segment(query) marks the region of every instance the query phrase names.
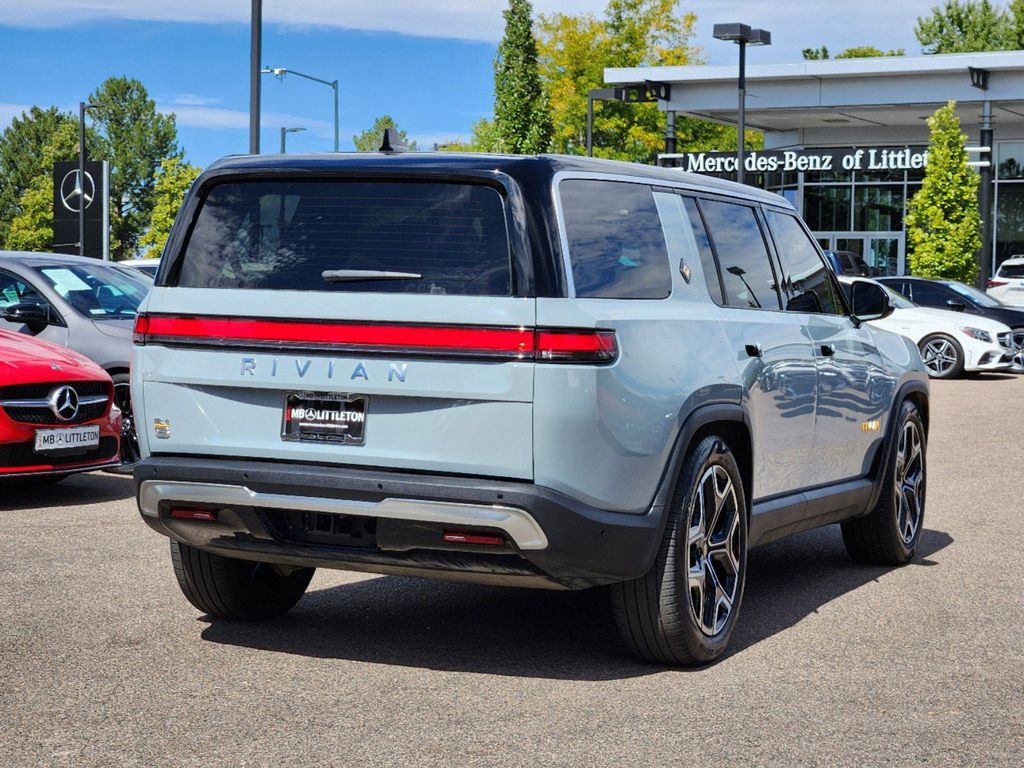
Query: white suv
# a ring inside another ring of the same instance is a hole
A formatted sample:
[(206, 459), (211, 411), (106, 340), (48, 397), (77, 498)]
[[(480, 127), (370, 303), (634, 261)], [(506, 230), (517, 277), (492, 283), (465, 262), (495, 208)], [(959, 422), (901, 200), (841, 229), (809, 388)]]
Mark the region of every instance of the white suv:
[(993, 297), (1009, 305), (1024, 306), (1024, 255), (1014, 255), (1000, 264), (995, 274), (987, 283), (987, 293)]

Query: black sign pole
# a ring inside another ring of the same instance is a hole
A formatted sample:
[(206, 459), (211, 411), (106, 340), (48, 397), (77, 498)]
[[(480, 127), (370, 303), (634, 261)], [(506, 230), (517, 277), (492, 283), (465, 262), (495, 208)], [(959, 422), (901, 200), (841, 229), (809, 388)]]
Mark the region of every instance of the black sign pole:
[(737, 181), (741, 184), (745, 183), (744, 164), (745, 114), (745, 62), (746, 40), (742, 39), (738, 40), (739, 48), (738, 96), (739, 100), (738, 109), (738, 135), (737, 158)]
[(85, 175), (85, 114), (86, 106), (85, 102), (80, 102), (79, 123), (79, 159), (77, 183), (79, 193), (78, 200), (78, 214), (79, 234), (78, 243), (80, 256), (85, 256), (85, 198), (86, 194)]
[(255, 155), (260, 153), (260, 109), (261, 93), (260, 89), (261, 51), (262, 0), (252, 0), (251, 7), (251, 50), (250, 75), (249, 153)]
[(992, 265), (993, 201), (993, 173), (992, 162), (995, 156), (993, 150), (993, 134), (991, 101), (986, 99), (983, 104), (980, 137), (980, 146), (990, 148), (978, 158), (984, 162), (980, 168), (979, 205), (982, 224), (982, 246), (978, 261), (979, 268), (976, 282), (978, 289), (985, 290)]

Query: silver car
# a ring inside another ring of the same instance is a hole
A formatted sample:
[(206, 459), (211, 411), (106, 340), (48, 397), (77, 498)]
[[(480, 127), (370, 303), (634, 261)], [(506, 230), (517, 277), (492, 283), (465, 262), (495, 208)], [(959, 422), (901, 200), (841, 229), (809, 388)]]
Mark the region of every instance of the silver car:
[(67, 347), (95, 361), (113, 377), (116, 403), (123, 413), (121, 449), (123, 463), (129, 467), (139, 458), (132, 415), (129, 373), (133, 326), (139, 305), (152, 285), (151, 281), (133, 271), (94, 259), (55, 254), (0, 251), (0, 328), (29, 335)]
[(171, 558), (181, 589), (194, 607), (216, 618), (254, 620), (280, 615), (301, 599), (316, 566), (564, 590), (609, 585), (624, 643), (634, 654), (657, 663), (704, 664), (722, 654), (739, 614), (750, 547), (810, 528), (840, 522), (848, 551), (859, 561), (897, 565), (910, 561), (920, 540), (925, 504), (928, 379), (917, 348), (909, 340), (863, 323), (893, 311), (885, 292), (869, 285), (854, 316), (813, 238), (786, 199), (748, 187), (658, 168), (577, 158), (383, 153), (352, 155), (228, 158), (213, 165), (193, 186), (172, 232), (156, 283), (138, 316), (132, 384), (143, 459), (135, 471), (141, 514), (150, 527), (171, 538)]

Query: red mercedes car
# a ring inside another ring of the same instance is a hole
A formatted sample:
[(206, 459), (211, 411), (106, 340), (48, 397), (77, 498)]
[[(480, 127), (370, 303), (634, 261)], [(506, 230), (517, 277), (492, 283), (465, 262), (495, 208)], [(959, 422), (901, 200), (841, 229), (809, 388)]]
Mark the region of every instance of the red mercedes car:
[(0, 480), (21, 477), (46, 477), (53, 481), (74, 473), (118, 465), (121, 413), (113, 403), (113, 386), (111, 378), (102, 368), (83, 356), (59, 346), (17, 333), (0, 330)]

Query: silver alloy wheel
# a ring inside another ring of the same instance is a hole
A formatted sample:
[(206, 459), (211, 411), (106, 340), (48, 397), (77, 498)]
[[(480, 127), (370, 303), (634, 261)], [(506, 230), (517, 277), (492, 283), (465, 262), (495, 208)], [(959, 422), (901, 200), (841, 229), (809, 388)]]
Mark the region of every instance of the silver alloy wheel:
[(704, 635), (713, 636), (722, 631), (732, 614), (740, 583), (741, 550), (740, 511), (733, 482), (724, 467), (716, 464), (707, 468), (701, 478), (688, 515), (687, 548), (686, 562), (691, 614)]
[(926, 343), (921, 351), (924, 363), (929, 372), (940, 377), (947, 375), (958, 362), (958, 353), (952, 342), (943, 338), (935, 338)]
[(925, 468), (921, 434), (916, 423), (908, 420), (903, 426), (898, 443), (894, 476), (895, 505), (897, 513), (897, 523), (903, 543), (909, 546), (914, 540), (922, 519), (924, 499)]
[(1014, 370), (1020, 372), (1024, 372), (1024, 329), (1014, 329), (1011, 335), (1011, 354)]

